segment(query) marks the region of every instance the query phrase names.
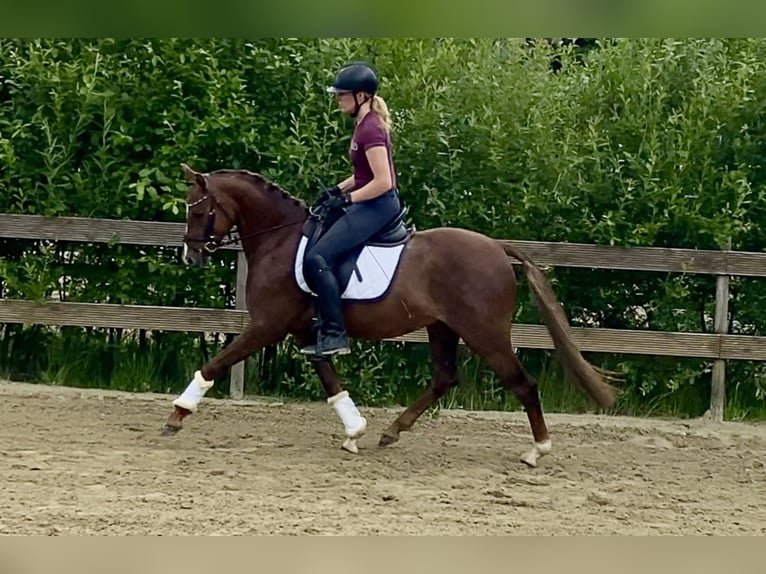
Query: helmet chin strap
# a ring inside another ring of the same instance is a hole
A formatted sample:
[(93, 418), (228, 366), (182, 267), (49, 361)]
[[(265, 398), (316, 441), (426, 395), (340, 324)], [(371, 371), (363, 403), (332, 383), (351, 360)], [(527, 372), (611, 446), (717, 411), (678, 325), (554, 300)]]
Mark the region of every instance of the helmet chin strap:
[(368, 96), (360, 103), (358, 102), (357, 97), (358, 92), (353, 92), (353, 95), (355, 103), (355, 109), (350, 114), (351, 118), (356, 118), (360, 110), (361, 106), (365, 104), (366, 102), (371, 101), (372, 97)]

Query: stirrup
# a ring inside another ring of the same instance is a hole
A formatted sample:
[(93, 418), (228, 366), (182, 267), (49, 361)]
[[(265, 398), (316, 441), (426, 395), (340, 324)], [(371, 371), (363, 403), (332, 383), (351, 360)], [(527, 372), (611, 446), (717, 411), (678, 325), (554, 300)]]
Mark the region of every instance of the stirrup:
[(337, 354), (350, 354), (350, 347), (348, 338), (345, 332), (342, 332), (336, 335), (326, 335), (321, 333), (320, 330), (315, 348), (315, 355), (321, 356), (325, 356)]
[(315, 351), (314, 356), (324, 356), (341, 355), (345, 355), (350, 354), (350, 345), (343, 345), (327, 350), (323, 350), (320, 352)]
[[(328, 356), (336, 354), (342, 354), (340, 355), (350, 354), (350, 345), (347, 337), (344, 337), (346, 342), (329, 349), (322, 349), (320, 353), (320, 338), (317, 339), (317, 343), (301, 348), (300, 353), (316, 357)], [(338, 336), (335, 338), (339, 338), (342, 336)]]

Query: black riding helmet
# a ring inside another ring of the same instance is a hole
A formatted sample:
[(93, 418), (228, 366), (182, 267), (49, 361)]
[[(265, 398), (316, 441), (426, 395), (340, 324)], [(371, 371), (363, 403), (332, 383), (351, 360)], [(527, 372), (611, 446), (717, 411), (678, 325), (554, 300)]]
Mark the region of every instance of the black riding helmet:
[(376, 93), (378, 86), (378, 79), (376, 74), (372, 68), (366, 64), (361, 62), (350, 64), (342, 68), (336, 76), (331, 86), (327, 87), (327, 92), (332, 93), (352, 93), (355, 97), (355, 108), (351, 116), (355, 117), (358, 115), (361, 104), (356, 100), (356, 94), (361, 92), (368, 94), (365, 98), (362, 104), (371, 99)]
[(363, 63), (352, 63), (342, 68), (336, 76), (331, 86), (326, 89), (330, 93), (335, 93), (350, 92), (355, 93), (360, 92), (364, 92), (374, 96), (378, 87), (378, 79), (376, 74), (371, 67)]

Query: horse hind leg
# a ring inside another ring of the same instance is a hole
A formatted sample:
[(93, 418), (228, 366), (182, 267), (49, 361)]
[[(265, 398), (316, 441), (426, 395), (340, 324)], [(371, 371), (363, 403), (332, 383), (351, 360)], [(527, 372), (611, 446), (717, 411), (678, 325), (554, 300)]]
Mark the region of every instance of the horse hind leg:
[(445, 395), (448, 390), (459, 383), (457, 364), (457, 353), (459, 337), (450, 327), (440, 321), (427, 327), (433, 367), (433, 381), (431, 386), (390, 425), (382, 434), (379, 443), (381, 447), (390, 445), (398, 441), (401, 432), (410, 430), (418, 418), (429, 408)]
[(521, 461), (531, 467), (536, 467), (539, 458), (550, 453), (552, 446), (543, 414), (536, 381), (525, 370), (514, 352), (508, 330), (503, 326), (481, 330), (477, 326), (462, 335), (467, 345), (485, 360), (497, 375), (502, 385), (518, 399), (526, 411), (534, 441), (532, 448), (524, 452), (520, 457)]

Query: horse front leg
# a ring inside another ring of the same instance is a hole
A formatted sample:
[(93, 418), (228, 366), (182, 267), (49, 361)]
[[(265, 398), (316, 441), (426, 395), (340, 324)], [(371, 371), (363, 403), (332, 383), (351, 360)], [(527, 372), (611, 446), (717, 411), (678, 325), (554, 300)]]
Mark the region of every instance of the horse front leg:
[(327, 357), (311, 357), (311, 364), (319, 377), (327, 398), (327, 402), (333, 408), (343, 424), (346, 437), (340, 448), (354, 454), (358, 453), (357, 441), (366, 431), (367, 423), (366, 418), (361, 415), (347, 391), (343, 389), (332, 365), (331, 359)]
[(195, 372), (194, 377), (182, 394), (173, 401), (174, 409), (162, 429), (161, 436), (170, 436), (176, 434), (183, 426), (183, 419), (197, 410), (199, 404), (207, 391), (213, 386), (215, 379), (224, 373), (233, 365), (245, 359), (255, 351), (263, 347), (274, 344), (283, 338), (285, 334), (275, 330), (266, 328), (262, 325), (250, 324), (246, 329), (199, 370)]

